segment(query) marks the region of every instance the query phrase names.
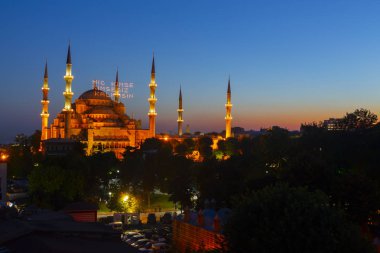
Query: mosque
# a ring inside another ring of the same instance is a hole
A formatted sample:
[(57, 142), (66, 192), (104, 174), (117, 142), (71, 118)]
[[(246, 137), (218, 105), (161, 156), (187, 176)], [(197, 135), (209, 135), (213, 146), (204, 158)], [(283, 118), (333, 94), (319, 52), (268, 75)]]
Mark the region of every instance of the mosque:
[[(114, 152), (118, 158), (122, 158), (122, 154), (127, 146), (138, 147), (148, 138), (155, 138), (159, 137), (156, 133), (156, 103), (157, 99), (155, 93), (157, 85), (155, 81), (155, 63), (153, 58), (151, 72), (151, 79), (149, 84), (150, 94), (148, 99), (149, 105), (148, 117), (149, 121), (149, 129), (141, 129), (141, 122), (132, 118), (127, 115), (125, 106), (120, 100), (120, 96), (118, 76), (118, 71), (116, 72), (115, 89), (114, 87), (113, 99), (105, 92), (99, 89), (94, 84), (93, 89), (84, 92), (73, 103), (72, 100), (74, 94), (72, 90), (72, 82), (74, 78), (72, 74), (72, 65), (70, 48), (69, 44), (66, 63), (66, 73), (64, 77), (66, 85), (63, 93), (64, 99), (64, 107), (53, 121), (50, 126), (48, 125), (49, 117), (48, 106), (50, 102), (48, 98), (49, 87), (48, 82), (48, 67), (45, 63), (44, 80), (42, 90), (43, 98), (41, 101), (42, 107), (41, 118), (42, 122), (41, 131), (41, 149), (44, 150), (48, 149), (58, 151), (66, 148), (68, 143), (75, 141), (79, 141), (84, 144), (87, 156), (99, 150)], [(226, 115), (225, 119), (226, 123), (226, 133), (225, 138), (231, 137), (231, 111), (232, 107), (231, 100), (231, 94), (230, 81), (229, 79), (227, 91)], [(179, 96), (178, 115), (177, 123), (178, 125), (178, 135), (172, 137), (181, 139), (183, 133), (182, 128), (183, 121), (182, 93), (180, 88)]]

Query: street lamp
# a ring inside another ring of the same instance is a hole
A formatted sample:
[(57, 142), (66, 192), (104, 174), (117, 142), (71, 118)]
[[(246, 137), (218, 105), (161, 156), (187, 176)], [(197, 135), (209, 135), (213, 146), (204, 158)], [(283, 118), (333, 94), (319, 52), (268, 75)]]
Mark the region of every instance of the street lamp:
[(2, 153), (0, 157), (1, 161), (2, 162), (6, 162), (8, 157), (8, 155), (4, 153)]

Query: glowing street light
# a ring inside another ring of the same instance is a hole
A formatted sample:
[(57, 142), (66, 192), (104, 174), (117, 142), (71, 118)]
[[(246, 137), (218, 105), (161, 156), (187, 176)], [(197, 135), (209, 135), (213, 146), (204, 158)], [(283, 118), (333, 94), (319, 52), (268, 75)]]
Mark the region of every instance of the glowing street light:
[(6, 162), (8, 158), (8, 155), (6, 153), (2, 153), (0, 157), (1, 162)]

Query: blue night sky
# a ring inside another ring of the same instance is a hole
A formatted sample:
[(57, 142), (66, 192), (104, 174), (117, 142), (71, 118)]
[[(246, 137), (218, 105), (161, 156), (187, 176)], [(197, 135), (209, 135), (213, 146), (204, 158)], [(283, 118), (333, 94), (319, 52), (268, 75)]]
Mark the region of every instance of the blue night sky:
[(121, 81), (134, 82), (133, 99), (123, 99), (127, 107), (127, 113), (143, 120), (143, 127), (147, 127), (148, 98), (151, 61), (153, 49), (156, 57), (157, 105), (157, 132), (175, 131), (176, 123), (179, 85), (182, 84), (184, 103), (184, 125), (189, 124), (191, 131), (221, 131), (224, 127), (225, 102), (228, 76), (231, 75), (234, 126), (255, 129), (276, 125), (297, 130), (302, 122), (318, 121), (331, 117), (341, 117), (346, 113), (360, 107), (369, 109), (376, 114), (380, 113), (380, 1), (334, 0), (295, 1), (287, 0), (233, 1), (216, 0), (180, 1), (8, 1), (0, 1), (0, 82), (2, 90), (0, 96), (0, 143), (10, 142), (17, 133), (30, 134), (40, 127), (40, 118), (44, 61), (48, 59), (49, 69), (50, 123), (63, 106), (64, 75), (68, 40), (72, 41), (73, 83), (74, 99), (90, 88), (93, 78), (113, 82), (117, 66)]

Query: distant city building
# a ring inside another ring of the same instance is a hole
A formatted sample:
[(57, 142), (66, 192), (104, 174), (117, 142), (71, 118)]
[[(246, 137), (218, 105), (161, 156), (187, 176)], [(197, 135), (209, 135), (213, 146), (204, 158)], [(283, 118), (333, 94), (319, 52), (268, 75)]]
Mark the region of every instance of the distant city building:
[(323, 125), (323, 127), (329, 131), (339, 131), (344, 130), (343, 118), (331, 118), (327, 120), (324, 120)]

